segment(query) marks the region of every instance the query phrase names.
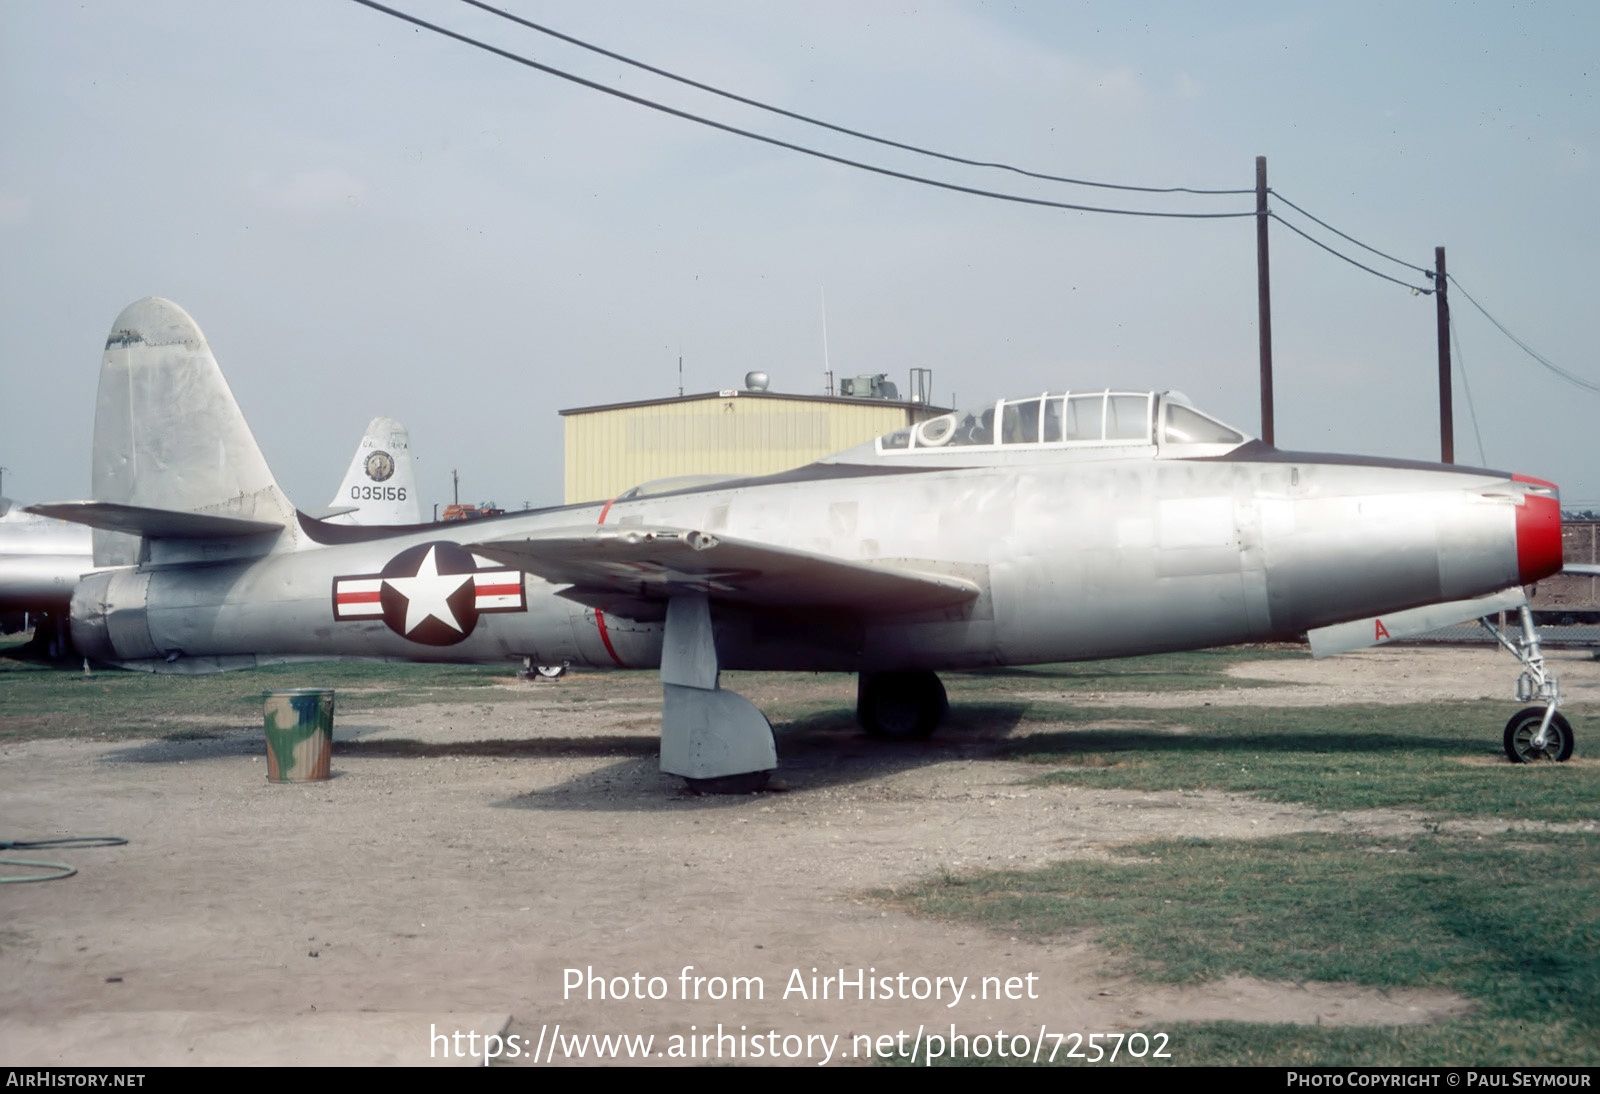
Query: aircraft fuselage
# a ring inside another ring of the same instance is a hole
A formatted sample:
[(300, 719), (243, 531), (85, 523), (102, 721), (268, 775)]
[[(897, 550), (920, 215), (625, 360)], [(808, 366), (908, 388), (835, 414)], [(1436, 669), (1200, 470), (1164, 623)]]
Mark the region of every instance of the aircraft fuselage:
[[(610, 610), (560, 597), (561, 587), (478, 557), (480, 571), (500, 573), (498, 607), (480, 579), (469, 604), (440, 577), (421, 595), (455, 596), (456, 605), (421, 620), (385, 567), (422, 545), (513, 539), (558, 528), (660, 526), (699, 530), (889, 568), (948, 575), (974, 583), (980, 593), (967, 603), (895, 617), (862, 619), (831, 605), (772, 613), (718, 601), (716, 572), (700, 574), (712, 602), (723, 668), (859, 671), (889, 668), (946, 669), (1090, 659), (1294, 637), (1333, 622), (1492, 592), (1519, 583), (1519, 511), (1556, 502), (1497, 472), (1277, 452), (1256, 442), (1234, 456), (1162, 459), (1153, 446), (1085, 459), (1059, 454), (1018, 465), (910, 469), (826, 463), (775, 479), (405, 530), (336, 533), (302, 518), (299, 547), (250, 561), (207, 563), (187, 555), (91, 578), (74, 604), (74, 640), (91, 657), (192, 671), (303, 656), (493, 662), (523, 659), (601, 667), (654, 668), (661, 662), (662, 613)], [(506, 599), (507, 581), (520, 587), (520, 604)]]

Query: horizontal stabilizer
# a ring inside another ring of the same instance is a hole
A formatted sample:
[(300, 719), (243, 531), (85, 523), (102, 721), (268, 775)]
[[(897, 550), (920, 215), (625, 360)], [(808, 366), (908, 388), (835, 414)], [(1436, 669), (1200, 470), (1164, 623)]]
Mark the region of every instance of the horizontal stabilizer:
[(534, 535), (467, 544), (469, 550), (558, 584), (649, 600), (699, 592), (718, 600), (773, 607), (830, 607), (881, 615), (919, 612), (965, 603), (979, 596), (978, 586), (963, 578), (877, 566), (685, 529), (633, 526), (619, 528), (582, 526)]
[(1523, 590), (1519, 585), (1488, 596), (1466, 600), (1439, 603), (1315, 629), (1308, 632), (1313, 657), (1319, 658), (1412, 637), (1444, 627), (1472, 621), (1485, 616), (1526, 606), (1527, 600)]
[(1563, 566), (1562, 573), (1583, 576), (1600, 576), (1600, 564), (1586, 564), (1568, 563)]
[(27, 507), (29, 512), (86, 525), (94, 528), (156, 538), (201, 539), (227, 539), (281, 532), (285, 526), (278, 523), (202, 513), (159, 509), (110, 502), (77, 501), (44, 504)]

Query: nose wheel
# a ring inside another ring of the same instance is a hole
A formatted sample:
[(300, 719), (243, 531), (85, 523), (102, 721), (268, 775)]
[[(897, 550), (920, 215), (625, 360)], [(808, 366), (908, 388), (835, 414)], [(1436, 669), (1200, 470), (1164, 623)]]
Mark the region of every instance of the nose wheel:
[(1565, 717), (1544, 707), (1535, 706), (1521, 710), (1508, 721), (1504, 734), (1504, 745), (1508, 758), (1514, 763), (1563, 762), (1570, 758), (1575, 743), (1571, 725)]
[(1521, 634), (1514, 642), (1487, 618), (1480, 620), (1502, 646), (1519, 658), (1525, 668), (1517, 683), (1517, 698), (1521, 701), (1532, 701), (1543, 704), (1525, 708), (1514, 715), (1506, 725), (1503, 738), (1505, 752), (1512, 763), (1565, 762), (1573, 753), (1575, 738), (1570, 722), (1557, 711), (1559, 696), (1558, 680), (1546, 673), (1541, 645), (1530, 608), (1525, 605), (1520, 610)]

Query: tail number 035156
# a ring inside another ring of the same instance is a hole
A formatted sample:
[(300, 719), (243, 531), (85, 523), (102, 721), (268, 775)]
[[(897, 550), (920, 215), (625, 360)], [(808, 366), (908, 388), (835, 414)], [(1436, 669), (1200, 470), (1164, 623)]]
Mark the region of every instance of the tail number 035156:
[(403, 486), (367, 486), (353, 485), (350, 489), (350, 496), (352, 500), (383, 501), (402, 501), (407, 500), (407, 489)]

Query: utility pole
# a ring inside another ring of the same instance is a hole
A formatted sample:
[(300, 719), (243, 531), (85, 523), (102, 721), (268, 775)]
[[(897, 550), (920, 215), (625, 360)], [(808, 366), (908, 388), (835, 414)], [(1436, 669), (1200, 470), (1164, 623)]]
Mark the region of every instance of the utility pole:
[(452, 469), (453, 489), (453, 499), (455, 504), (459, 506), (459, 475), (458, 470)]
[(1445, 247), (1435, 247), (1436, 270), (1434, 277), (1437, 319), (1441, 452), (1441, 463), (1453, 464), (1453, 416), (1449, 314), (1447, 291)]
[(1274, 444), (1274, 431), (1270, 289), (1268, 235), (1267, 179), (1266, 157), (1259, 155), (1256, 159), (1256, 205), (1258, 284), (1258, 321), (1260, 365), (1261, 439), (1269, 445)]

